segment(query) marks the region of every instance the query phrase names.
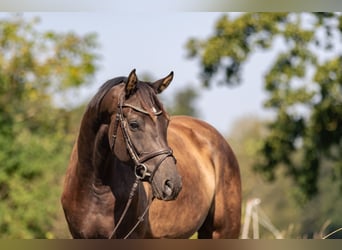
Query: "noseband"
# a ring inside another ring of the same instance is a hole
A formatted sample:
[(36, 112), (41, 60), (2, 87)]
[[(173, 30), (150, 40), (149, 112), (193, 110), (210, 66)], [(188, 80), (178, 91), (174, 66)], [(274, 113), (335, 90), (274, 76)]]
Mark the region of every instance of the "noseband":
[[(123, 98), (119, 98), (120, 100), (118, 106), (118, 110), (116, 116), (112, 138), (113, 140), (112, 144), (111, 151), (114, 152), (116, 137), (117, 139), (117, 131), (120, 124), (121, 129), (128, 152), (134, 163), (135, 167), (135, 174), (138, 179), (142, 181), (147, 181), (151, 183), (156, 172), (159, 168), (163, 161), (168, 157), (172, 157), (176, 163), (176, 161), (172, 149), (168, 147), (167, 148), (163, 148), (153, 152), (141, 154), (138, 153), (128, 133), (128, 129), (123, 114), (123, 107), (130, 108), (138, 112), (142, 113), (146, 115), (150, 115), (150, 113), (138, 107), (128, 104), (124, 104)], [(148, 170), (147, 165), (146, 167), (146, 162), (160, 155), (164, 155), (163, 156), (156, 165), (152, 172)], [(154, 112), (155, 117), (160, 115), (164, 112), (162, 111)]]

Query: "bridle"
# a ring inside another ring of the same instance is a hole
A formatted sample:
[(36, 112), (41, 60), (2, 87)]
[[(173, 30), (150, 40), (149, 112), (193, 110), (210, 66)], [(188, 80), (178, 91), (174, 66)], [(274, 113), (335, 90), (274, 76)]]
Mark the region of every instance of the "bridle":
[[(123, 108), (125, 107), (130, 108), (138, 112), (142, 113), (146, 115), (150, 115), (150, 113), (140, 108), (130, 104), (124, 104), (123, 97), (119, 98), (119, 102), (115, 120), (112, 138), (111, 151), (114, 152), (115, 144), (119, 125), (120, 125), (123, 137), (129, 154), (134, 163), (135, 167), (135, 174), (138, 179), (142, 181), (148, 181), (151, 185), (155, 174), (164, 160), (171, 156), (176, 164), (176, 160), (173, 154), (172, 149), (168, 147), (160, 149), (156, 151), (148, 153), (143, 153), (139, 154), (136, 149), (128, 133), (127, 123), (123, 115)], [(163, 156), (156, 165), (152, 172), (147, 169), (146, 162), (160, 155), (164, 155)], [(160, 116), (163, 112), (161, 109), (160, 111), (153, 112), (155, 116)]]
[[(146, 115), (150, 115), (150, 113), (140, 108), (130, 104), (125, 104), (123, 96), (119, 99), (112, 137), (111, 151), (114, 152), (115, 144), (117, 136), (118, 128), (120, 125), (125, 144), (130, 156), (133, 161), (135, 166), (134, 170), (136, 179), (132, 187), (130, 192), (129, 197), (124, 210), (112, 232), (108, 239), (112, 239), (126, 214), (131, 203), (136, 190), (138, 186), (138, 181), (148, 181), (151, 185), (155, 174), (164, 160), (171, 156), (176, 164), (176, 159), (173, 155), (173, 152), (171, 148), (167, 147), (153, 152), (141, 154), (138, 153), (128, 133), (127, 123), (123, 115), (123, 108), (125, 107), (130, 108), (138, 112), (142, 113)], [(139, 216), (137, 222), (124, 238), (127, 239), (131, 235), (138, 225), (142, 222), (144, 217), (148, 210), (154, 198), (153, 195), (151, 199), (141, 216)], [(146, 165), (146, 162), (160, 155), (164, 155), (158, 162), (152, 172), (149, 171)], [(160, 116), (163, 112), (162, 110), (154, 112), (154, 116)]]

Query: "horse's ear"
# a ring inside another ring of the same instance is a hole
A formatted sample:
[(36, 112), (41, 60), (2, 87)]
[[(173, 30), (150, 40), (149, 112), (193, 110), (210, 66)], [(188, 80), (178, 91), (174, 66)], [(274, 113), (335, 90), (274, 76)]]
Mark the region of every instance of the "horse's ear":
[(135, 72), (137, 70), (133, 69), (129, 75), (125, 86), (125, 95), (127, 99), (130, 96), (135, 92), (138, 81), (138, 79)]
[(153, 88), (155, 89), (158, 94), (162, 92), (162, 91), (168, 87), (171, 82), (173, 78), (173, 71), (171, 71), (169, 75), (164, 78), (161, 79), (157, 81), (152, 84)]

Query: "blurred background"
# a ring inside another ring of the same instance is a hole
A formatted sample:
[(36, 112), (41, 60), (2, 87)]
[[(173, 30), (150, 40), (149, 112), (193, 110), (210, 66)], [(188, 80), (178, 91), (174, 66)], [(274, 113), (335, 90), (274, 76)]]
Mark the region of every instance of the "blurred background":
[[(155, 12), (147, 13), (74, 12), (46, 13), (0, 13), (0, 238), (70, 238), (60, 203), (60, 197), (64, 175), (85, 107), (97, 90), (106, 80), (119, 76), (127, 76), (134, 67), (140, 79), (154, 81), (174, 71), (175, 77), (169, 88), (160, 97), (169, 113), (195, 116), (208, 122), (218, 129), (231, 145), (237, 156), (241, 169), (243, 192), (242, 238), (322, 238), (342, 227), (342, 140), (342, 15), (338, 13), (213, 13)], [(342, 238), (342, 233), (338, 231), (328, 238)]]

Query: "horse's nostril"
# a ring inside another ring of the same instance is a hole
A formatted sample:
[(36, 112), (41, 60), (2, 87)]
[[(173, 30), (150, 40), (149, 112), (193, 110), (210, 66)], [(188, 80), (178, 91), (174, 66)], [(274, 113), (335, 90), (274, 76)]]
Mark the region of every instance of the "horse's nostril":
[(166, 180), (164, 186), (164, 194), (167, 196), (171, 196), (173, 192), (173, 184), (170, 180)]

